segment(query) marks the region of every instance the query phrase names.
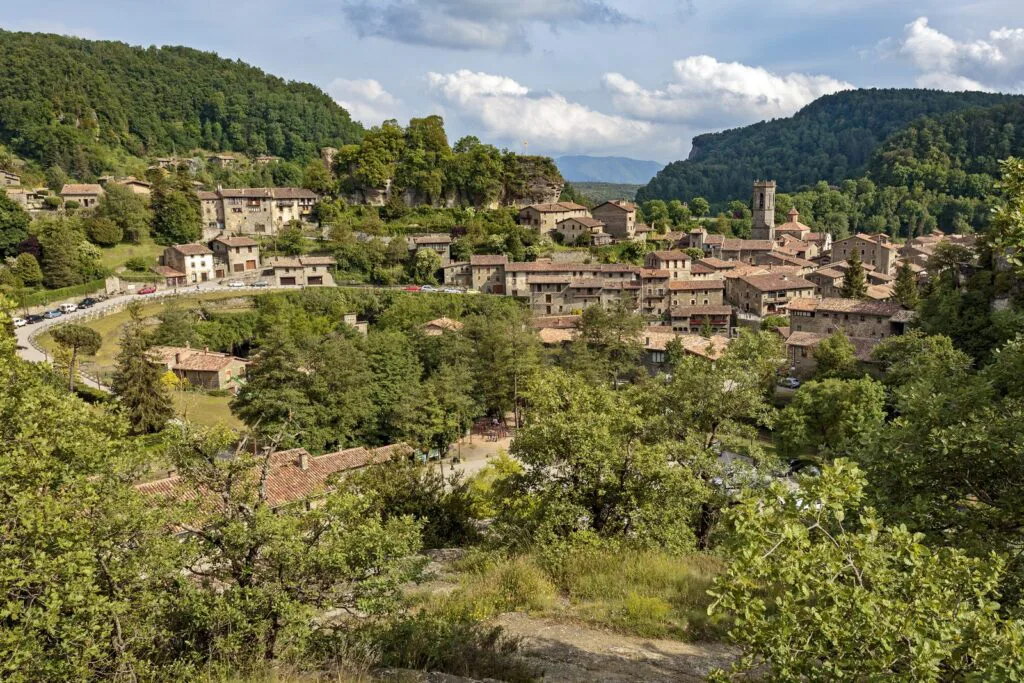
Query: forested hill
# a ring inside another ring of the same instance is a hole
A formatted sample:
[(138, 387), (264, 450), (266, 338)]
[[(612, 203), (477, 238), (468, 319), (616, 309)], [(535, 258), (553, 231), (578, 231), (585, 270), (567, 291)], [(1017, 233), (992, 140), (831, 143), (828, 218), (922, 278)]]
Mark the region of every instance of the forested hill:
[(294, 160), (318, 154), (319, 147), (358, 142), (363, 128), (317, 86), (280, 79), (242, 62), (183, 47), (140, 48), (113, 41), (93, 41), (54, 35), (0, 31), (0, 141), (21, 156), (46, 166), (60, 166), (70, 175), (82, 179), (102, 173), (115, 155), (126, 153), (137, 156), (157, 155), (198, 148), (275, 155)]
[(774, 178), (785, 190), (790, 191), (825, 180), (831, 183), (863, 175), (874, 152), (885, 139), (919, 117), (943, 114), (973, 107), (988, 107), (1022, 100), (1020, 96), (974, 92), (956, 93), (917, 89), (864, 89), (842, 92), (820, 98), (805, 107), (792, 117), (695, 137), (689, 159), (671, 163), (637, 194), (637, 199), (680, 199), (685, 201), (701, 195), (714, 203), (747, 196), (751, 180), (756, 177)]

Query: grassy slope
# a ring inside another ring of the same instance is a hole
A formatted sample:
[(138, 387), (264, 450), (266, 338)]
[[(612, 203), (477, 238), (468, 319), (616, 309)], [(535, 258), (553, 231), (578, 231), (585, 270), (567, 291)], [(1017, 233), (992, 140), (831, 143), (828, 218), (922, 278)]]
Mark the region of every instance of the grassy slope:
[[(99, 332), (103, 340), (102, 346), (96, 356), (83, 360), (82, 367), (85, 371), (109, 380), (114, 368), (122, 329), (129, 319), (129, 311), (123, 310), (84, 324)], [(232, 427), (238, 427), (242, 424), (231, 414), (228, 405), (230, 397), (217, 397), (195, 392), (184, 393), (175, 392), (174, 401), (178, 414), (200, 424), (211, 425), (223, 422)], [(214, 292), (196, 296), (178, 297), (176, 301), (184, 307), (196, 307), (202, 302), (236, 298), (245, 295), (232, 292)], [(155, 301), (142, 306), (142, 315), (149, 322), (156, 323), (156, 317), (166, 306), (166, 301)], [(38, 339), (39, 345), (52, 354), (56, 346), (49, 334), (43, 334)]]
[(124, 265), (127, 260), (134, 257), (141, 257), (155, 265), (164, 248), (154, 242), (147, 236), (140, 245), (123, 243), (110, 248), (102, 249), (100, 262), (103, 267), (115, 270)]

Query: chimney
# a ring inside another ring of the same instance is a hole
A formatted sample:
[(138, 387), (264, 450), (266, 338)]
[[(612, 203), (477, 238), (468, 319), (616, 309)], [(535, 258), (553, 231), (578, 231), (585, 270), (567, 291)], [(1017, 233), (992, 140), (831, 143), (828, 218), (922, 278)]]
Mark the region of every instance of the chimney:
[(298, 463), (301, 470), (304, 471), (308, 470), (308, 463), (309, 455), (306, 450), (302, 449), (299, 454), (299, 459)]
[(175, 365), (180, 365), (181, 360), (181, 356), (180, 352), (175, 352), (174, 357), (174, 361)]

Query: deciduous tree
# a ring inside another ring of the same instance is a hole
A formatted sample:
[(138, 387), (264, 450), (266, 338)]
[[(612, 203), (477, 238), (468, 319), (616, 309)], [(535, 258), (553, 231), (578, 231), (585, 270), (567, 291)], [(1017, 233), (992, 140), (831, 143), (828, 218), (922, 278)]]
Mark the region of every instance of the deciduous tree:
[(65, 324), (56, 328), (51, 335), (57, 344), (70, 351), (70, 358), (68, 366), (68, 375), (69, 391), (73, 392), (77, 366), (78, 354), (95, 355), (102, 344), (102, 336), (94, 329), (79, 324)]

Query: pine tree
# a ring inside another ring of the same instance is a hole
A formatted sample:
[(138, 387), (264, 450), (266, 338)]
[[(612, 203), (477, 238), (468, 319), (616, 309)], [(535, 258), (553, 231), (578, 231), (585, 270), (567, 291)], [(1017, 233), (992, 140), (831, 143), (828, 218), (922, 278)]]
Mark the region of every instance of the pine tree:
[(262, 435), (276, 439), (281, 447), (288, 448), (297, 446), (305, 442), (300, 436), (316, 426), (316, 412), (309, 398), (309, 375), (302, 370), (303, 363), (298, 350), (288, 334), (281, 331), (279, 326), (273, 326), (261, 345), (254, 361), (247, 370), (245, 384), (231, 404), (232, 411), (252, 429)]
[(865, 298), (867, 291), (867, 286), (864, 269), (858, 252), (854, 249), (848, 261), (848, 267), (844, 275), (843, 283), (841, 293), (844, 298), (848, 298), (861, 299)]
[(916, 277), (908, 260), (901, 265), (898, 271), (893, 293), (893, 299), (901, 304), (904, 308), (912, 310), (916, 309), (919, 299)]
[(158, 431), (174, 415), (170, 398), (161, 380), (163, 369), (147, 355), (149, 342), (141, 318), (140, 309), (136, 303), (129, 307), (131, 319), (126, 326), (121, 338), (116, 368), (112, 383), (112, 390), (125, 408), (133, 433), (140, 434)]

